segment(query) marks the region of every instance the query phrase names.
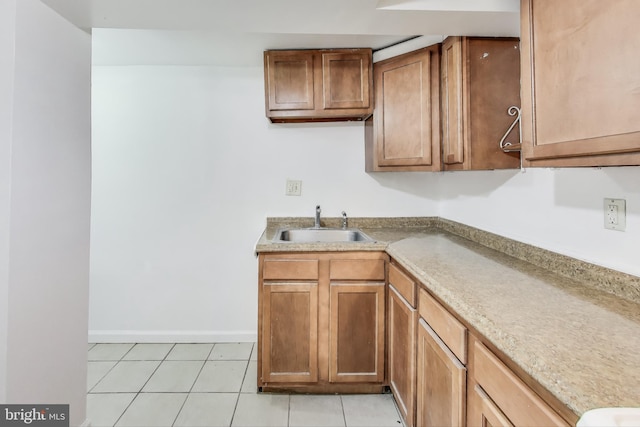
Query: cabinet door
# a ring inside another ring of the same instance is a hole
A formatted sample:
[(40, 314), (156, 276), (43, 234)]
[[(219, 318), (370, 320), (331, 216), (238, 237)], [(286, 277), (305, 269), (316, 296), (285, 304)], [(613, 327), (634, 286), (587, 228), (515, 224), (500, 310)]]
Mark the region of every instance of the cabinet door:
[(262, 305), (262, 382), (291, 382), (312, 383), (318, 381), (318, 336), (318, 282), (306, 283), (276, 282), (270, 282), (263, 284)]
[[(505, 416), (515, 425), (567, 426), (568, 424), (505, 365), (488, 349), (476, 340), (473, 350), (473, 376), (475, 380)], [(479, 416), (474, 413), (473, 420), (478, 420)], [(472, 405), (475, 411), (479, 405)]]
[(277, 110), (311, 110), (315, 109), (314, 98), (314, 54), (303, 51), (278, 51), (265, 52), (265, 65), (267, 69), (267, 107), (268, 111)]
[(443, 148), (443, 163), (448, 164), (464, 163), (464, 139), (463, 82), (462, 46), (461, 37), (449, 37), (442, 45), (442, 64), (441, 75), (442, 83), (441, 87), (442, 93), (442, 116)]
[(374, 82), (376, 97), (376, 104), (373, 117), (367, 120), (365, 134), (367, 153), (367, 171), (400, 170), (440, 170), (439, 79), (439, 46), (434, 46), (374, 64)]
[(417, 323), (417, 310), (413, 307), (390, 285), (389, 289), (388, 318), (388, 357), (389, 383), (398, 407), (405, 421), (406, 426), (413, 427), (415, 423), (415, 327)]
[[(478, 38), (463, 37), (463, 56), (467, 69), (464, 73), (464, 78), (469, 82), (465, 88), (466, 99), (463, 103), (467, 110), (464, 135), (466, 139), (464, 149), (469, 152), (465, 159), (466, 169), (475, 170), (520, 168), (520, 152), (505, 153), (499, 146), (499, 142), (512, 123), (515, 117), (509, 116), (508, 111), (511, 106), (521, 106), (520, 91), (520, 41), (514, 38)], [(505, 140), (517, 145), (520, 139), (517, 125)], [(453, 170), (456, 168), (444, 168)]]
[(327, 121), (362, 120), (371, 115), (373, 108), (372, 49), (328, 49), (324, 50), (308, 50), (264, 51), (265, 101), (266, 116), (273, 122), (284, 123)]
[[(518, 152), (505, 153), (499, 146), (500, 140), (515, 118), (509, 115), (508, 111), (511, 106), (520, 107), (520, 62), (519, 39), (508, 38), (449, 37), (443, 42), (442, 59), (442, 97), (443, 161), (445, 170), (477, 170), (518, 168), (520, 164), (520, 157)], [(517, 129), (510, 132), (507, 139), (511, 143), (518, 143), (518, 134)]]
[(371, 103), (370, 91), (371, 81), (370, 69), (372, 60), (371, 51), (355, 53), (322, 53), (322, 59), (323, 73), (324, 109), (342, 109), (349, 108), (368, 109)]
[(489, 397), (479, 385), (475, 385), (472, 396), (470, 394), (469, 410), (467, 423), (467, 427), (513, 427), (513, 425), (507, 417), (502, 412), (498, 407)]
[(636, 49), (640, 43), (640, 33), (637, 28), (640, 15), (640, 2), (633, 0), (602, 1), (596, 0), (522, 0), (521, 4), (523, 148), (525, 160), (532, 166), (583, 166), (640, 164), (640, 121), (638, 117), (640, 102), (638, 91), (640, 84), (640, 57)]
[(351, 283), (331, 282), (330, 287), (330, 338), (329, 361), (329, 382), (384, 382), (385, 298), (385, 282)]
[(461, 363), (423, 319), (420, 319), (417, 336), (418, 341), (417, 350), (417, 427), (456, 426), (463, 426), (465, 422), (466, 368)]

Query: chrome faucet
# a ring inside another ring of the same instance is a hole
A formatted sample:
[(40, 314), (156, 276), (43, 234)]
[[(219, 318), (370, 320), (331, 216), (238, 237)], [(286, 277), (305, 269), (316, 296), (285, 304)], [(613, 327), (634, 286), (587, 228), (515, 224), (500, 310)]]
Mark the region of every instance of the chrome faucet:
[(342, 228), (345, 229), (347, 228), (348, 224), (348, 220), (347, 215), (345, 211), (342, 211)]
[(318, 205), (316, 206), (315, 219), (315, 223), (314, 228), (320, 228), (320, 220), (321, 210), (320, 205)]

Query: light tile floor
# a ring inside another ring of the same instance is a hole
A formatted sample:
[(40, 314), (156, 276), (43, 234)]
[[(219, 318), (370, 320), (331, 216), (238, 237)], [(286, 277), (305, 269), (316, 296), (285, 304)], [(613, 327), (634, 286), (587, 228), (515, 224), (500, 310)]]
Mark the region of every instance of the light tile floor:
[(256, 393), (257, 364), (254, 343), (220, 343), (216, 344), (88, 344), (87, 415), (93, 427), (110, 426), (151, 427), (159, 426), (192, 427), (240, 426), (255, 427), (263, 426), (286, 427), (403, 427), (392, 395), (299, 395)]

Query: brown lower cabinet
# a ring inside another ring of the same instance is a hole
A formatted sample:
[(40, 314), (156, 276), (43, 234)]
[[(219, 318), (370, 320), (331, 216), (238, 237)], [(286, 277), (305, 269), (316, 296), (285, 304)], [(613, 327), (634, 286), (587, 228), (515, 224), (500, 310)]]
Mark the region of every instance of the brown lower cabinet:
[(259, 255), (259, 290), (258, 387), (265, 391), (335, 392), (382, 392), (385, 384), (385, 338), (386, 304), (385, 296), (387, 255), (380, 252), (356, 252), (324, 253), (284, 253)]
[(265, 382), (282, 383), (296, 382), (301, 383), (316, 383), (318, 379), (318, 341), (317, 337), (318, 325), (318, 282), (301, 283), (273, 282), (263, 284), (263, 312), (266, 316), (263, 326), (263, 348), (268, 350), (262, 360), (263, 379)]
[(570, 426), (567, 422), (559, 415), (505, 365), (499, 358), (477, 339), (473, 339), (472, 362), (473, 380), (472, 378), (473, 389), (468, 393), (469, 404), (468, 417), (470, 426), (504, 425), (509, 426)]
[(417, 336), (417, 427), (464, 426), (465, 422), (467, 371), (465, 365), (467, 353), (467, 329), (450, 313), (424, 289), (419, 289), (418, 298), (419, 321)]
[(384, 282), (347, 283), (333, 282), (330, 286), (330, 351), (329, 382), (334, 383), (384, 383), (385, 286)]
[(464, 426), (465, 414), (466, 368), (455, 356), (442, 340), (424, 320), (420, 319), (418, 328), (417, 349), (417, 426), (431, 427), (444, 426)]
[(389, 274), (387, 323), (388, 335), (388, 369), (389, 385), (396, 401), (397, 406), (404, 420), (407, 427), (413, 427), (415, 423), (415, 389), (416, 383), (415, 379), (416, 367), (415, 329), (417, 324), (417, 314), (415, 293), (416, 283), (406, 274), (392, 263), (389, 267)]
[(407, 427), (454, 426), (484, 427), (537, 425), (566, 427), (578, 420), (571, 412), (506, 358), (497, 356), (488, 342), (427, 290), (397, 262), (381, 252), (320, 252), (316, 253), (271, 253), (259, 255), (258, 387), (262, 390), (325, 393), (382, 393), (389, 386)]
[(484, 339), (461, 320), (456, 313), (447, 308), (392, 259), (389, 266), (388, 315), (389, 346), (388, 351), (389, 385), (407, 427), (453, 426), (486, 427), (511, 426), (570, 426), (571, 416), (564, 407), (530, 379), (527, 383), (485, 345)]

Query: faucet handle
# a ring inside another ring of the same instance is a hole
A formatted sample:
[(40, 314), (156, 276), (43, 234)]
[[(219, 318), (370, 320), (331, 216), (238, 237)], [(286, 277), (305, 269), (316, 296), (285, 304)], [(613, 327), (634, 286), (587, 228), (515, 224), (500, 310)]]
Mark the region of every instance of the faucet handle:
[(315, 216), (315, 221), (314, 228), (319, 228), (321, 227), (320, 218), (321, 214), (321, 210), (320, 205), (316, 205)]
[(344, 211), (342, 211), (342, 228), (345, 229), (347, 228), (348, 221), (346, 212)]

